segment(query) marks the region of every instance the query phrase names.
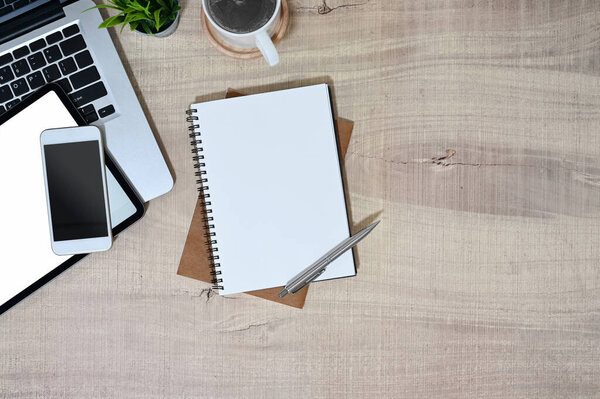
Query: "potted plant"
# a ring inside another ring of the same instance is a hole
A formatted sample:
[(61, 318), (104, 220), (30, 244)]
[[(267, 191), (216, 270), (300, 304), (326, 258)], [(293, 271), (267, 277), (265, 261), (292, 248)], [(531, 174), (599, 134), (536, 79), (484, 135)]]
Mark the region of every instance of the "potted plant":
[(107, 28), (121, 24), (121, 33), (127, 24), (132, 29), (141, 33), (157, 37), (165, 37), (171, 35), (176, 29), (179, 22), (179, 17), (181, 8), (178, 0), (107, 0), (109, 4), (101, 4), (91, 8), (107, 8), (119, 11), (117, 15), (108, 18), (99, 25), (99, 28)]

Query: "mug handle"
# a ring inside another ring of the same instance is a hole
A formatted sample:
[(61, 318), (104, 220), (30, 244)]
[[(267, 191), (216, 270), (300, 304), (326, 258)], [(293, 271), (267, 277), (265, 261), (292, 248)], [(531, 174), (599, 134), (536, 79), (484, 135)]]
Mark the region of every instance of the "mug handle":
[(266, 32), (267, 31), (263, 31), (258, 33), (255, 37), (256, 44), (259, 49), (270, 66), (276, 66), (279, 62), (279, 56), (277, 51), (271, 39)]

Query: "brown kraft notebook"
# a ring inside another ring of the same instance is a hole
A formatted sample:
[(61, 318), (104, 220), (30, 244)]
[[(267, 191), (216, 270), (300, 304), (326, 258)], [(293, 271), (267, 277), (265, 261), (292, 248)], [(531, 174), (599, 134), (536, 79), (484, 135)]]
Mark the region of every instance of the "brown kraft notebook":
[[(206, 244), (206, 239), (203, 219), (204, 201), (198, 198), (186, 240), (177, 274), (205, 282), (209, 283), (215, 278), (210, 273), (209, 248)], [(279, 292), (284, 288), (280, 287), (245, 292), (248, 294), (297, 308), (303, 308), (308, 290), (308, 286), (303, 289), (294, 295), (288, 295), (283, 298), (278, 297)], [(343, 159), (347, 151), (353, 128), (353, 122), (339, 119), (336, 120), (338, 137), (338, 143), (340, 147), (340, 154)], [(236, 97), (245, 95), (230, 89), (226, 92), (226, 98)]]

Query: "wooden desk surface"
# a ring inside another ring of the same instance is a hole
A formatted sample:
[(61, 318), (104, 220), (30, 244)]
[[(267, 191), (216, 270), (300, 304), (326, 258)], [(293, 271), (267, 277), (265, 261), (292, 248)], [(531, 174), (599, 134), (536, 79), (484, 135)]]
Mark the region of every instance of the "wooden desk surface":
[[(180, 28), (170, 39), (154, 39), (127, 32), (113, 35), (138, 94), (178, 179), (172, 192), (150, 203), (147, 217), (116, 241), (113, 251), (86, 259), (0, 318), (0, 397), (7, 398), (168, 398), (300, 398), (599, 397), (600, 389), (600, 5), (597, 1), (421, 0), (291, 0), (292, 26), (280, 46), (281, 64), (270, 69), (263, 60), (239, 61), (220, 56), (201, 33), (199, 0), (185, 2)], [(357, 278), (319, 284), (311, 289), (304, 311), (246, 296), (230, 299), (207, 295), (207, 285), (175, 275), (196, 196), (183, 110), (193, 101), (222, 98), (227, 86), (251, 93), (320, 82), (332, 83), (338, 114), (356, 123), (346, 162), (353, 226), (357, 229), (376, 217), (384, 221), (359, 247), (360, 268)]]

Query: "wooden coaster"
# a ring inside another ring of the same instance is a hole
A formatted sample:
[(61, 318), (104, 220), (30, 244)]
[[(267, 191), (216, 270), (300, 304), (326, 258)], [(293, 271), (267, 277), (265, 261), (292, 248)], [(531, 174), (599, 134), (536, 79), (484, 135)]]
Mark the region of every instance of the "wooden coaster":
[[(228, 56), (239, 59), (250, 59), (262, 57), (262, 54), (258, 48), (244, 49), (235, 47), (224, 41), (215, 30), (208, 20), (203, 10), (201, 10), (201, 22), (204, 33), (215, 48), (222, 53)], [(275, 33), (272, 37), (273, 44), (277, 45), (284, 36), (288, 28), (290, 20), (290, 15), (287, 0), (281, 0), (281, 16), (279, 25)]]

